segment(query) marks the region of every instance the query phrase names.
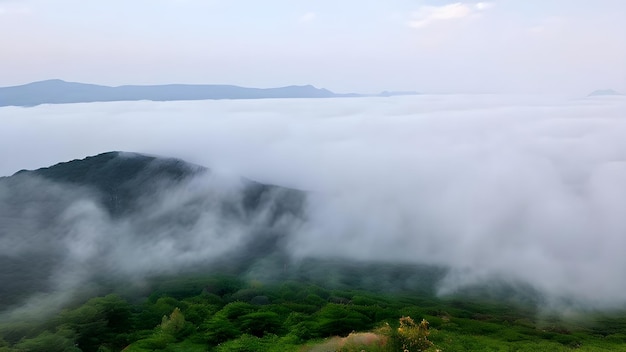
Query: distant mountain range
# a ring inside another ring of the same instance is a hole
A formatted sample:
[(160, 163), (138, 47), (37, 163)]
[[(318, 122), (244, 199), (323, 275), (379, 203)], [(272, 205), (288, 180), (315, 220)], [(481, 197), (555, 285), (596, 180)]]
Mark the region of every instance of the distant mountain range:
[(599, 89), (601, 90), (596, 90), (590, 93), (588, 96), (609, 96), (624, 95), (612, 89)]
[(30, 83), (23, 85), (0, 88), (0, 106), (23, 106), (28, 107), (43, 104), (56, 104), (144, 100), (157, 101), (201, 100), (224, 99), (256, 99), (279, 98), (329, 98), (378, 96), (385, 97), (397, 95), (413, 95), (418, 93), (405, 91), (397, 92), (386, 91), (373, 95), (351, 93), (345, 94), (335, 93), (323, 88), (317, 88), (311, 85), (297, 86), (290, 86), (275, 88), (250, 88), (231, 85), (194, 85), (178, 84), (156, 85), (127, 85), (114, 87), (65, 81), (56, 79)]

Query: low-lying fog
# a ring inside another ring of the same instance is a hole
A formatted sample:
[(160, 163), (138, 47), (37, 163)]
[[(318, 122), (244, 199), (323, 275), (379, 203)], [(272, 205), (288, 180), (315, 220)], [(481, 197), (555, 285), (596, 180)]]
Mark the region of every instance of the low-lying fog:
[[(626, 303), (626, 139), (626, 97), (567, 98), (487, 95), (429, 95), (387, 98), (195, 101), (191, 102), (134, 102), (52, 105), (31, 108), (1, 107), (0, 175), (8, 176), (21, 169), (32, 169), (112, 150), (122, 150), (181, 158), (219, 172), (310, 191), (308, 222), (292, 234), (287, 245), (294, 257), (327, 256), (438, 264), (454, 268), (440, 288), (445, 293), (467, 284), (486, 283), (492, 278), (526, 281), (549, 296), (573, 297), (596, 307), (617, 307)], [(85, 219), (77, 222), (86, 229)]]

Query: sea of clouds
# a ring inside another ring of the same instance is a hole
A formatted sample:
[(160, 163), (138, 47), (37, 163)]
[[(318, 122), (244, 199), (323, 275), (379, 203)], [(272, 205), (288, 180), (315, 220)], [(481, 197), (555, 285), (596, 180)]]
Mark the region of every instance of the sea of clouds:
[(616, 307), (626, 304), (626, 257), (623, 253), (626, 246), (626, 96), (572, 99), (561, 97), (481, 95), (424, 95), (384, 98), (229, 100), (176, 102), (121, 102), (0, 108), (0, 175), (7, 176), (21, 169), (32, 169), (108, 151), (119, 150), (175, 157), (211, 168), (223, 175), (239, 175), (260, 181), (309, 191), (307, 223), (292, 234), (286, 245), (294, 257), (336, 257), (448, 265), (452, 270), (439, 289), (446, 294), (466, 285), (488, 283), (492, 278), (525, 282), (549, 296), (573, 298), (597, 307)]

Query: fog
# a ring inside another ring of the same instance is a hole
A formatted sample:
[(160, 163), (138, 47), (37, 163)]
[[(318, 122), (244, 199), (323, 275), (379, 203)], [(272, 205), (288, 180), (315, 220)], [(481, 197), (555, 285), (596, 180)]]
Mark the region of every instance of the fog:
[[(208, 167), (225, 179), (238, 176), (309, 191), (306, 224), (294, 226), (284, 244), (294, 258), (331, 257), (445, 265), (452, 269), (439, 288), (441, 293), (449, 293), (470, 284), (487, 284), (493, 279), (526, 282), (552, 299), (571, 298), (592, 307), (611, 308), (626, 305), (626, 258), (622, 252), (626, 245), (626, 98), (622, 96), (575, 99), (555, 97), (479, 95), (444, 95), (382, 98), (168, 102), (130, 102), (39, 106), (34, 108), (1, 107), (0, 175), (9, 175), (21, 169), (31, 169), (107, 151), (121, 150), (175, 157)], [(219, 217), (204, 203), (202, 229), (183, 247), (159, 240), (140, 251), (151, 255), (139, 256), (133, 239), (116, 238), (116, 259), (108, 263), (121, 273), (176, 267), (195, 259), (229, 251), (255, 223), (251, 220), (240, 228), (229, 223), (218, 247), (206, 243), (215, 239), (206, 229), (220, 229)], [(92, 257), (104, 247), (89, 240), (101, 238), (99, 231), (121, 234), (148, 231), (139, 220), (113, 221), (85, 196), (84, 204), (73, 202), (64, 211), (61, 219), (72, 226), (59, 230), (76, 238), (63, 245), (74, 261)], [(147, 203), (143, 219), (172, 211), (187, 196), (188, 188), (176, 188), (158, 196), (159, 201)], [(229, 185), (203, 189), (200, 195), (215, 189), (228, 196)], [(12, 246), (8, 237), (2, 239), (2, 253)], [(210, 248), (211, 253), (198, 252), (198, 248)]]
[[(249, 250), (254, 244), (295, 231), (301, 223), (297, 204), (291, 204), (297, 212), (277, 212), (276, 204), (289, 202), (287, 193), (292, 191), (279, 189), (270, 190), (260, 197), (258, 206), (246, 206), (244, 200), (248, 182), (229, 175), (201, 172), (180, 182), (162, 179), (142, 182), (140, 196), (126, 203), (124, 212), (113, 212), (104, 205), (98, 191), (89, 187), (58, 183), (31, 175), (20, 174), (0, 184), (0, 283), (0, 321), (4, 318), (38, 316), (46, 312), (52, 312), (81, 296), (100, 294), (120, 287), (120, 283), (131, 288), (130, 292), (142, 292), (142, 287), (155, 276), (187, 273), (203, 269), (229, 269), (260, 258)], [(123, 158), (136, 157), (128, 152)]]

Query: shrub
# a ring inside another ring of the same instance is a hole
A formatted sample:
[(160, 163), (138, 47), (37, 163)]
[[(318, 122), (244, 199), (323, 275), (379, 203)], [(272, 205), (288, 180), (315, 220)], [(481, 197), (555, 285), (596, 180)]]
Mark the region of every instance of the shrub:
[(399, 347), (401, 351), (415, 352), (418, 351), (424, 351), (434, 344), (428, 340), (429, 331), (428, 328), (429, 323), (424, 318), (418, 325), (411, 317), (407, 316), (399, 319), (400, 326), (397, 329), (396, 334), (392, 334), (392, 346)]

